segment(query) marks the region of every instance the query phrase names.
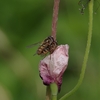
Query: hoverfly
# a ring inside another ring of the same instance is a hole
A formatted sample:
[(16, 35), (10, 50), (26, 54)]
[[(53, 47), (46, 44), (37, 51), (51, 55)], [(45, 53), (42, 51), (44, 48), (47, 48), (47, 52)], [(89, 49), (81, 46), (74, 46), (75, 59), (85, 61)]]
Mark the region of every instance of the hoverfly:
[[(45, 55), (49, 53), (52, 54), (57, 47), (57, 43), (52, 36), (50, 36), (46, 38), (40, 45), (37, 50), (37, 51), (33, 56), (37, 54), (38, 55)], [(27, 47), (31, 47), (35, 45), (41, 43), (39, 42), (34, 44), (33, 44)]]

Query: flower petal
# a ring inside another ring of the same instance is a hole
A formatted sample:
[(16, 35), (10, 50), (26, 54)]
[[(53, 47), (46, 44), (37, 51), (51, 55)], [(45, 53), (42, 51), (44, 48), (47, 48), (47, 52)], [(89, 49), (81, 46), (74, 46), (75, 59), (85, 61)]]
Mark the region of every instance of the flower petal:
[(66, 45), (62, 45), (58, 46), (56, 50), (51, 54), (46, 57), (42, 60), (40, 62), (39, 69), (40, 73), (40, 77), (42, 78), (44, 84), (46, 85), (50, 85), (52, 83), (56, 83), (58, 85), (59, 91), (62, 83), (62, 78), (63, 74), (67, 67), (68, 63), (69, 56), (68, 55), (68, 51), (69, 47), (66, 43)]

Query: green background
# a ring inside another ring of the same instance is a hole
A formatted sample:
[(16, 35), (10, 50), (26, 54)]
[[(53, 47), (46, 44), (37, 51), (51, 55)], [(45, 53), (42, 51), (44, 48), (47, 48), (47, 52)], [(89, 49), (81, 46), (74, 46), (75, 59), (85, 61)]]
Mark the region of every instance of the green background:
[[(53, 4), (53, 0), (0, 0), (0, 100), (44, 100), (45, 98), (45, 88), (46, 88), (42, 83), (42, 81), (39, 76), (38, 66), (40, 61), (43, 57), (39, 56), (33, 56), (34, 52), (35, 54), (38, 47), (39, 46), (36, 46), (32, 48), (27, 48), (25, 47), (29, 45), (43, 40), (51, 34), (52, 14)], [(86, 8), (83, 15), (82, 15), (78, 9), (82, 7), (78, 5), (79, 0), (61, 0), (60, 4), (58, 24), (57, 25), (57, 38), (58, 44), (68, 44), (70, 48), (69, 51), (69, 62), (68, 67), (63, 77), (63, 82), (62, 86), (61, 91), (58, 95), (58, 99), (59, 98), (69, 91), (76, 85), (79, 78), (80, 73), (84, 55), (86, 45), (88, 29), (88, 6), (86, 3)], [(85, 75), (83, 82), (79, 89), (72, 95), (66, 100), (99, 100), (100, 98), (100, 43), (100, 9), (96, 10), (97, 9), (99, 4), (98, 4), (97, 0), (95, 0), (94, 5), (94, 10), (95, 12), (95, 9), (97, 14), (92, 14), (94, 15), (93, 26), (93, 32), (91, 48), (89, 56), (89, 58)]]

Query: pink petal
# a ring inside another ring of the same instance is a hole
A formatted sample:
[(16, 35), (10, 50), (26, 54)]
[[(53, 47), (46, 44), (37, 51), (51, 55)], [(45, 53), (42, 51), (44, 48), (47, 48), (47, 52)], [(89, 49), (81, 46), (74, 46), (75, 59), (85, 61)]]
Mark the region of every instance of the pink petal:
[(40, 62), (39, 69), (40, 73), (40, 77), (42, 78), (44, 84), (46, 85), (50, 85), (50, 84), (55, 82), (58, 86), (59, 91), (62, 83), (62, 78), (63, 74), (67, 67), (68, 63), (69, 56), (68, 55), (68, 51), (69, 47), (66, 43), (66, 45), (62, 45), (58, 46), (56, 50), (51, 54), (46, 57), (42, 60)]

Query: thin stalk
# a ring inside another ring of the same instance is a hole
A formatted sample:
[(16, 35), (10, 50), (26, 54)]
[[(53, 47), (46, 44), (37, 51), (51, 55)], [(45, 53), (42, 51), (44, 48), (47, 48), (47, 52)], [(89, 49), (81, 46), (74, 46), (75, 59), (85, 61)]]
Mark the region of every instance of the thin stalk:
[(76, 86), (69, 92), (59, 99), (60, 100), (64, 100), (68, 98), (66, 97), (69, 97), (71, 95), (78, 89), (82, 82), (84, 77), (86, 66), (89, 54), (91, 43), (92, 34), (93, 20), (93, 1), (95, 0), (90, 0), (89, 3), (89, 23), (88, 36), (86, 49), (83, 62), (80, 76), (79, 80)]
[(57, 100), (58, 87), (57, 87), (56, 83), (52, 83), (51, 85), (50, 83), (51, 95), (51, 100)]
[(51, 95), (50, 86), (47, 86), (46, 89), (46, 100), (51, 100)]
[(51, 34), (54, 38), (56, 41), (56, 32), (57, 24), (58, 16), (59, 6), (60, 0), (54, 0), (53, 15), (52, 24), (52, 33)]

